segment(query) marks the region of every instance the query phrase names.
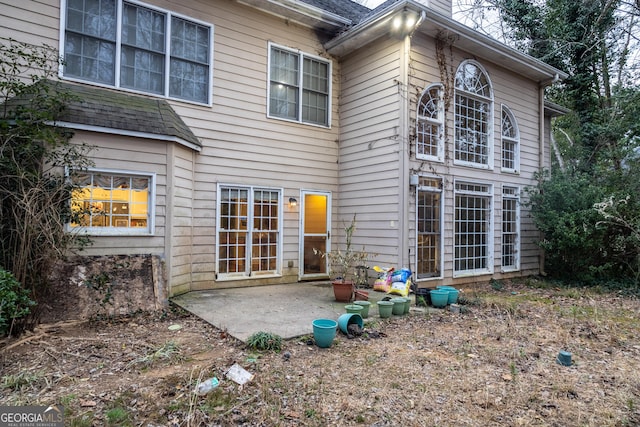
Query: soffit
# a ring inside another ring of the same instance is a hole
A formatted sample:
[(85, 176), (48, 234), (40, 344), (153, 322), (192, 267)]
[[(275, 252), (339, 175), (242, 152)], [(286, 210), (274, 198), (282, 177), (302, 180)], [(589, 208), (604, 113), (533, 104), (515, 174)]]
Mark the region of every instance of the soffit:
[(329, 53), (338, 57), (342, 57), (382, 37), (390, 36), (391, 22), (394, 16), (406, 10), (422, 16), (422, 21), (416, 31), (434, 38), (441, 36), (446, 37), (453, 36), (454, 46), (478, 59), (486, 60), (516, 72), (532, 80), (542, 83), (553, 79), (556, 75), (561, 79), (567, 78), (567, 74), (543, 62), (476, 31), (450, 18), (431, 10), (423, 5), (412, 0), (395, 2), (386, 8), (374, 10), (372, 14), (358, 24), (324, 44)]

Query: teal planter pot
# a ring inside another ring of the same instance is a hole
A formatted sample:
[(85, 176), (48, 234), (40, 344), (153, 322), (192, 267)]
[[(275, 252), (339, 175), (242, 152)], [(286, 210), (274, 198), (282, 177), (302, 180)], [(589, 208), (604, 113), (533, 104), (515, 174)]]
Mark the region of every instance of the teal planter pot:
[(430, 293), (432, 305), (437, 308), (444, 308), (448, 304), (449, 298), (449, 291), (445, 289), (439, 289), (435, 290), (432, 290)]
[(348, 327), (350, 324), (354, 324), (358, 325), (362, 330), (363, 326), (363, 320), (360, 314), (354, 313), (346, 313), (339, 316), (337, 323), (341, 331), (345, 334), (349, 335)]
[(316, 319), (312, 321), (314, 340), (317, 346), (323, 348), (327, 348), (331, 346), (336, 335), (338, 323), (331, 319)]
[(449, 292), (448, 299), (448, 304), (456, 304), (459, 296), (459, 292), (456, 288), (449, 286), (438, 286), (437, 289), (440, 290), (445, 290)]

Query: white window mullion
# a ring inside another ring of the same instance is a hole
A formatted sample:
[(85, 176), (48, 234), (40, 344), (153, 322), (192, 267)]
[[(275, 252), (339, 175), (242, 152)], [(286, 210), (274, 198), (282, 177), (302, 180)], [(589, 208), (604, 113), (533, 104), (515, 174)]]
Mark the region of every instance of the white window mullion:
[(299, 71), (298, 76), (299, 77), (298, 82), (299, 93), (298, 100), (298, 121), (303, 122), (303, 112), (304, 84), (303, 86), (304, 80), (304, 72), (305, 74), (304, 65), (304, 55), (299, 51), (298, 58), (299, 63), (298, 66)]
[(124, 6), (122, 0), (116, 2), (116, 33), (115, 60), (115, 87), (118, 88), (120, 87), (120, 81), (121, 59), (121, 45), (122, 22), (123, 18), (122, 15)]
[[(172, 20), (172, 14), (168, 13), (167, 16), (167, 21), (165, 31), (165, 65), (164, 88), (164, 96), (169, 98), (170, 75), (171, 53), (171, 42)], [(209, 69), (211, 72), (211, 65)]]
[(254, 224), (254, 213), (255, 193), (254, 195), (255, 188), (251, 186), (248, 190), (247, 201), (248, 204), (247, 209), (246, 247), (245, 254), (245, 265), (246, 267), (245, 272), (249, 277), (253, 274), (252, 261), (253, 242)]

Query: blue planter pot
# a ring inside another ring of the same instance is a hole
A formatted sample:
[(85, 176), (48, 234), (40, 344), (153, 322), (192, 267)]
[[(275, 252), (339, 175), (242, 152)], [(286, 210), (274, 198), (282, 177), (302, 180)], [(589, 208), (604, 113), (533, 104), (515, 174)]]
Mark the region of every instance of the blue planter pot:
[(338, 324), (339, 328), (343, 333), (348, 334), (348, 325), (353, 324), (357, 324), (361, 329), (364, 323), (361, 315), (354, 313), (346, 313), (339, 316), (338, 320)]
[(331, 346), (334, 339), (336, 335), (338, 323), (331, 319), (316, 319), (312, 321), (314, 340), (317, 346), (323, 348), (327, 348)]

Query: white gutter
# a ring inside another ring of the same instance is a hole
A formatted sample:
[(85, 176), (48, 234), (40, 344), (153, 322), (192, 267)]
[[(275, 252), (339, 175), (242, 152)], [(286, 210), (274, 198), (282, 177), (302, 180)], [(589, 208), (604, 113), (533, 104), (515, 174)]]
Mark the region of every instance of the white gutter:
[(545, 100), (544, 92), (546, 87), (552, 85), (556, 83), (560, 80), (560, 76), (557, 72), (551, 79), (544, 81), (539, 84), (539, 167), (541, 170), (545, 167), (544, 161), (546, 153), (545, 150)]
[(326, 24), (325, 26), (337, 29), (343, 28), (352, 24), (351, 20), (320, 8), (298, 0), (237, 0), (238, 3), (247, 5), (256, 8), (273, 15), (287, 18), (307, 26), (314, 26), (318, 23)]
[(178, 137), (170, 135), (159, 134), (155, 134), (147, 132), (143, 132), (111, 128), (89, 125), (67, 122), (56, 121), (54, 122), (46, 122), (49, 125), (78, 130), (124, 136), (141, 138), (169, 142), (174, 142), (198, 152), (202, 151), (202, 147)]
[(390, 27), (391, 21), (395, 15), (405, 9), (413, 11), (419, 15), (423, 10), (423, 6), (412, 1), (405, 1), (396, 3), (370, 16), (364, 21), (361, 22), (324, 44), (326, 50), (333, 55), (340, 56), (347, 51), (350, 51), (374, 40), (383, 34), (388, 33)]

